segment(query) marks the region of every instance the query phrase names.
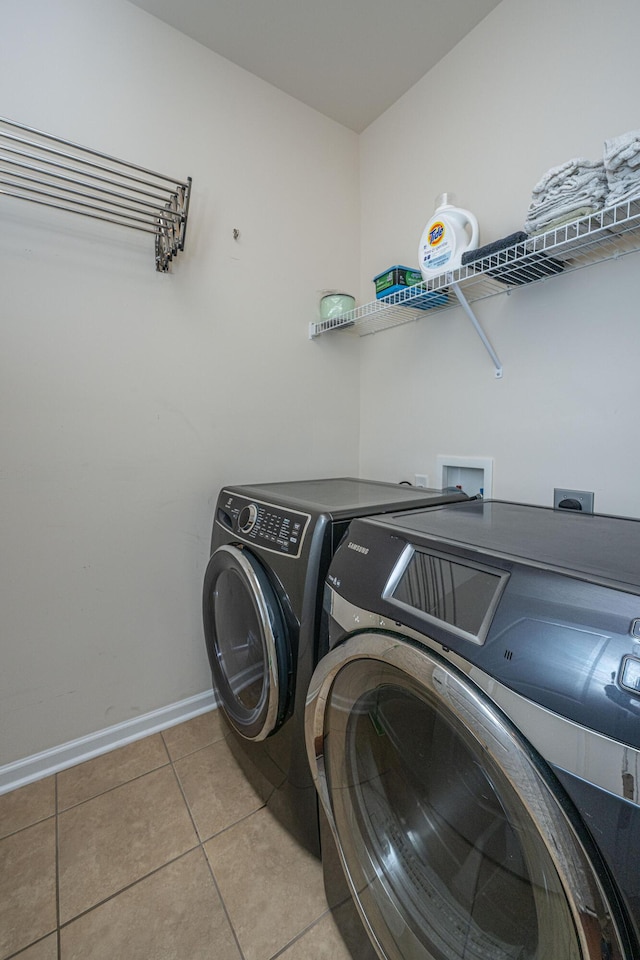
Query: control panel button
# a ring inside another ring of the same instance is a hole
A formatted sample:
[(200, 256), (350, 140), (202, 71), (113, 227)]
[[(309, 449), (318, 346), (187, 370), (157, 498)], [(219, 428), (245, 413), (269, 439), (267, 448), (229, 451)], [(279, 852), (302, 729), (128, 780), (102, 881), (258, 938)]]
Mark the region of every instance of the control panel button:
[(620, 683), (623, 688), (640, 696), (640, 659), (633, 656), (627, 656), (623, 658), (620, 673)]
[(244, 533), (250, 532), (254, 526), (258, 515), (257, 505), (250, 503), (241, 510), (238, 519), (238, 528)]
[(632, 620), (630, 631), (631, 635), (636, 638), (640, 640), (640, 618)]

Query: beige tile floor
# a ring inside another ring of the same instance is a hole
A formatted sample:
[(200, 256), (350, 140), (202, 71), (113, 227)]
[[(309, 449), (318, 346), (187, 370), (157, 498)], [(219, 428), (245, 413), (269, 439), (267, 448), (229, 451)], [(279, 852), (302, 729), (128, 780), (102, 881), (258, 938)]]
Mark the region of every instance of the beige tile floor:
[(350, 956), (325, 902), (321, 864), (297, 845), (270, 814), (239, 771), (226, 744), (218, 714), (214, 711), (0, 797), (0, 960), (242, 960), (349, 960)]

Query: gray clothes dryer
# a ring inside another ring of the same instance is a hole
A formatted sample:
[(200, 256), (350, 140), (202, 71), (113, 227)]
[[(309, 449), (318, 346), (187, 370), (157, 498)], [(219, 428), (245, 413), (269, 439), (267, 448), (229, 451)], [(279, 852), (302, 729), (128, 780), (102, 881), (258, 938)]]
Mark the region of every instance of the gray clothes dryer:
[(328, 865), (337, 859), (377, 956), (396, 960), (636, 960), (640, 954), (640, 521), (569, 513), (511, 503), (470, 501), (407, 514), (354, 521), (328, 569), (326, 602), (330, 652), (319, 662), (311, 681), (306, 712), (307, 750), (332, 842), (323, 841), (327, 893), (332, 896)]
[(319, 856), (318, 811), (317, 798), (307, 760), (304, 739), (304, 706), (308, 683), (320, 655), (322, 600), (324, 580), (331, 557), (353, 518), (467, 498), (458, 491), (447, 493), (403, 485), (348, 478), (328, 478), (225, 487), (219, 494), (213, 522), (210, 556), (203, 585), (203, 613), (205, 638), (217, 700), (229, 727), (227, 740), (245, 774), (276, 817), (311, 851)]

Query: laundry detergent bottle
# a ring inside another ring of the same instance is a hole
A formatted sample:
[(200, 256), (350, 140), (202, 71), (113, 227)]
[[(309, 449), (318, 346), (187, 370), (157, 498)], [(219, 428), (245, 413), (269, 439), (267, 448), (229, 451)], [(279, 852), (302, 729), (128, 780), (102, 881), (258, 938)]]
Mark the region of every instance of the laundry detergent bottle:
[(434, 277), (460, 266), (462, 254), (466, 251), (477, 249), (479, 241), (479, 231), (477, 219), (471, 212), (453, 205), (454, 195), (445, 193), (436, 198), (436, 209), (431, 219), (425, 228), (420, 241), (418, 253), (418, 261), (422, 276), (426, 280)]

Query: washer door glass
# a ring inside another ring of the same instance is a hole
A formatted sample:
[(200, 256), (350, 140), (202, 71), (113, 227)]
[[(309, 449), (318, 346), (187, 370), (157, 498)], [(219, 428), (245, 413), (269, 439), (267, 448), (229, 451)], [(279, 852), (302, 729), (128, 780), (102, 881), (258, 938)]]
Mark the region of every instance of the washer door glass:
[(227, 717), (242, 736), (252, 740), (262, 740), (275, 731), (283, 721), (288, 700), (288, 682), (290, 663), (290, 651), (283, 614), (276, 595), (261, 564), (249, 551), (228, 544), (217, 549), (210, 559), (205, 576), (203, 596), (203, 613), (206, 644), (215, 688)]
[[(353, 894), (381, 956), (395, 960), (596, 960), (626, 957), (599, 880), (581, 843), (540, 763), (499, 712), (453, 668), (439, 658), (386, 638), (390, 659), (403, 659), (402, 647), (414, 661), (408, 670), (378, 659), (352, 659), (334, 672), (324, 712), (323, 751), (329, 814)], [(361, 639), (363, 647), (384, 641), (370, 635)]]

